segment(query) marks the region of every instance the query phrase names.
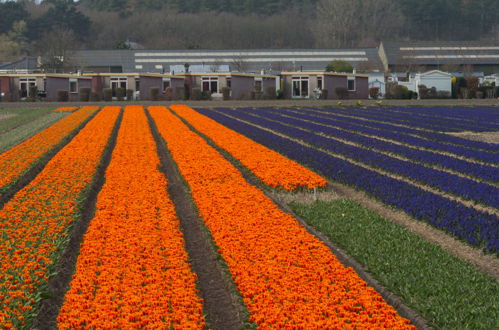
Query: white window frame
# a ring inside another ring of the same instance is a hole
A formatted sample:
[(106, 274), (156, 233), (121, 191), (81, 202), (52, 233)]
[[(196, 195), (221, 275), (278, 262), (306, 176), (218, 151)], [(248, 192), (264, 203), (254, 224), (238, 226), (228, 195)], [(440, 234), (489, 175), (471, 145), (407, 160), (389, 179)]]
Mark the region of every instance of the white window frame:
[[(209, 87), (208, 90), (209, 91), (213, 94), (219, 94), (220, 92), (219, 76), (203, 76), (201, 79), (201, 87), (202, 91), (206, 91), (204, 87), (204, 83), (207, 82)], [(212, 92), (212, 83), (216, 83), (217, 88), (216, 89), (216, 93), (214, 92)]]
[(111, 77), (110, 80), (110, 88), (113, 89), (113, 83), (116, 83), (117, 85), (116, 89), (121, 87), (121, 83), (125, 82), (125, 89), (128, 89), (128, 78), (126, 77)]
[[(318, 77), (317, 75), (317, 88), (318, 88), (321, 90), (325, 89), (324, 88), (324, 77), (323, 75), (319, 75)], [(320, 89), (319, 86), (319, 80), (321, 81), (321, 85)]]
[[(291, 92), (292, 98), (310, 98), (310, 77), (308, 76), (293, 76), (291, 80)], [(295, 95), (294, 83), (299, 81), (299, 87), (300, 95)], [(307, 83), (307, 95), (305, 96), (304, 97), (302, 93), (303, 89), (302, 84), (306, 81)]]
[[(68, 89), (69, 93), (73, 94), (77, 94), (78, 92), (78, 79), (70, 78), (69, 81), (69, 87)], [(73, 91), (72, 92), (71, 87), (72, 83), (75, 83), (75, 90)]]
[[(351, 76), (347, 77), (347, 89), (350, 93), (352, 91), (355, 92), (356, 90), (356, 77), (349, 77)], [(349, 86), (349, 82), (352, 81), (353, 81), (353, 89), (350, 89)]]
[(37, 86), (37, 79), (34, 77), (21, 77), (19, 80), (19, 91), (23, 90), (22, 89), (22, 85), (25, 84), (26, 86), (26, 95), (27, 97), (31, 96), (29, 94), (30, 86)]
[[(162, 81), (162, 90), (163, 94), (165, 92), (166, 88), (171, 87), (171, 79), (169, 78), (163, 78)], [(168, 83), (168, 86), (166, 87), (165, 88), (165, 83)]]

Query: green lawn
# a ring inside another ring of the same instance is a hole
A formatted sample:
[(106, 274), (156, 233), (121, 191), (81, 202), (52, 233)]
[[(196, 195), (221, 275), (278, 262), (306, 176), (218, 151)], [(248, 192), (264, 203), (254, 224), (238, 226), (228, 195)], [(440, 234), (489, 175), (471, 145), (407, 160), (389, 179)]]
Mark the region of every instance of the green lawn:
[(310, 225), (324, 234), (338, 246), (345, 250), (347, 254), (356, 260), (375, 278), (389, 290), (403, 299), (404, 303), (425, 318), (432, 327), (444, 329), (499, 329), (499, 285), (496, 280), (484, 274), (465, 262), (453, 256), (438, 246), (428, 242), (397, 224), (385, 219), (349, 199), (330, 202), (316, 202), (311, 205), (305, 205), (294, 202), (290, 204), (293, 210)]
[(2, 108), (0, 103), (0, 135), (10, 130), (44, 116), (51, 112), (54, 109), (16, 109)]

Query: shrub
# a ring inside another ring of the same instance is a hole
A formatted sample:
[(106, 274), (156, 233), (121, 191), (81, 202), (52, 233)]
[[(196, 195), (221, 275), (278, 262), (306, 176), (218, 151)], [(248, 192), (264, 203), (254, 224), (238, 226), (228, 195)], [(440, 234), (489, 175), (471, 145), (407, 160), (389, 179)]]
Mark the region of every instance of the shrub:
[(89, 95), (89, 101), (93, 102), (97, 102), (101, 101), (101, 97), (99, 93), (93, 92), (92, 91)]
[(150, 87), (149, 91), (150, 95), (150, 100), (153, 101), (157, 101), (159, 100), (160, 88), (158, 87)]
[(183, 100), (189, 100), (190, 98), (190, 96), (191, 88), (189, 84), (184, 84), (184, 91)]
[(191, 100), (195, 100), (197, 101), (202, 99), (202, 93), (200, 88), (196, 87), (195, 86), (192, 90), (191, 96)]
[(499, 86), (498, 86), (496, 87), (495, 88), (495, 96), (499, 98)]
[(66, 90), (58, 90), (57, 93), (57, 101), (60, 102), (67, 102), (69, 99), (69, 92)]
[(79, 100), (83, 102), (87, 102), (90, 100), (91, 88), (85, 87), (81, 87), (79, 90)]
[(266, 89), (266, 95), (265, 95), (267, 99), (276, 99), (276, 90), (275, 86), (268, 86)]
[(116, 88), (116, 97), (118, 101), (123, 101), (126, 95), (126, 90), (127, 89), (119, 87), (121, 88)]
[(369, 89), (369, 94), (370, 98), (377, 100), (378, 99), (380, 95), (380, 91), (379, 87), (372, 87), (370, 88)]
[(175, 89), (175, 100), (183, 100), (185, 96), (185, 87), (183, 86), (177, 86)]
[(134, 91), (131, 89), (126, 89), (126, 97), (127, 101), (132, 101), (134, 97)]
[(171, 87), (167, 87), (164, 92), (164, 99), (167, 101), (172, 101), (173, 99), (173, 89)]
[(225, 86), (226, 87), (222, 87), (221, 91), (223, 96), (223, 100), (230, 100), (230, 95), (231, 89), (229, 87)]
[(284, 93), (283, 91), (279, 89), (278, 91), (277, 89), (276, 95), (277, 99), (283, 99), (284, 97)]
[(35, 102), (37, 98), (38, 93), (38, 89), (37, 86), (29, 86), (29, 97), (28, 95), (27, 101), (31, 102)]
[(388, 99), (406, 99), (417, 98), (418, 93), (410, 91), (406, 86), (405, 86), (392, 83), (387, 85), (387, 92), (385, 96)]
[(348, 97), (348, 91), (346, 87), (345, 87), (340, 86), (335, 88), (335, 92), (339, 100), (340, 99), (347, 99)]
[(204, 100), (212, 100), (212, 96), (210, 91), (204, 91), (203, 90), (201, 99)]
[(104, 101), (108, 102), (112, 101), (112, 96), (113, 92), (111, 88), (104, 88), (102, 91), (102, 97)]
[(321, 99), (328, 99), (328, 90), (326, 89), (322, 89), (321, 92)]
[(326, 72), (341, 72), (352, 73), (353, 71), (353, 66), (349, 63), (345, 61), (340, 60), (336, 60), (331, 62), (325, 67)]

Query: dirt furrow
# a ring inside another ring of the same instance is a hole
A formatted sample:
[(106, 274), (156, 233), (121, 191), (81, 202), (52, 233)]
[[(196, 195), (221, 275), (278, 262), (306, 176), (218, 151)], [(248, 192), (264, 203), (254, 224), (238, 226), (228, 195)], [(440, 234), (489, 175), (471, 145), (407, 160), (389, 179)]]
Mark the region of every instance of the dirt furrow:
[(183, 180), (169, 153), (165, 143), (159, 134), (156, 126), (148, 111), (148, 117), (152, 132), (157, 144), (158, 153), (161, 161), (161, 170), (165, 175), (168, 181), (168, 193), (175, 206), (176, 212), (181, 224), (181, 230), (184, 236), (187, 251), (193, 270), (197, 274), (198, 286), (203, 302), (207, 325), (214, 329), (242, 329), (245, 325), (245, 321), (249, 314), (241, 299), (237, 294), (237, 290), (213, 242), (211, 235), (200, 219), (186, 183)]

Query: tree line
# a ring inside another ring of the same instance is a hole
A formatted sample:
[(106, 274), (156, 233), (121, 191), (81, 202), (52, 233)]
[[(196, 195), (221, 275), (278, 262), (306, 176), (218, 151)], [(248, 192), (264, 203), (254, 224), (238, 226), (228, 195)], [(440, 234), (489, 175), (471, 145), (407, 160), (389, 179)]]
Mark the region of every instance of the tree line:
[(27, 55), (50, 55), (60, 53), (62, 49), (101, 49), (126, 48), (138, 44), (149, 49), (183, 49), (202, 48), (206, 49), (297, 48), (341, 48), (378, 46), (380, 40), (426, 40), (499, 40), (499, 0), (257, 0), (57, 0), (35, 1), (0, 1), (0, 62), (6, 62)]

